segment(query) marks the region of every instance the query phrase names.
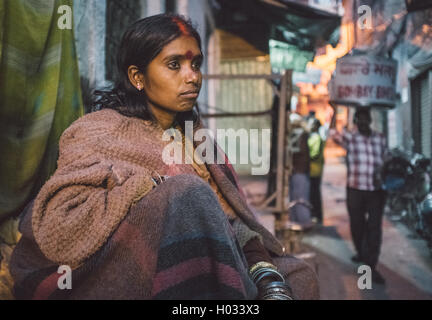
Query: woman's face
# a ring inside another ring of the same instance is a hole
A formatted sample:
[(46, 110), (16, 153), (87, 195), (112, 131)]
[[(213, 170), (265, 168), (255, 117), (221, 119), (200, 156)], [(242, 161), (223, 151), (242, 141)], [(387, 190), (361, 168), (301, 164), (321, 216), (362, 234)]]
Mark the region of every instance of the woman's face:
[(163, 49), (149, 65), (146, 71), (142, 76), (142, 80), (143, 89), (148, 99), (150, 106), (153, 111), (162, 111), (172, 113), (182, 112), (191, 110), (194, 106), (200, 90), (202, 82), (202, 75), (200, 69), (202, 63), (203, 57), (198, 45), (196, 39), (190, 36), (181, 36), (167, 44)]

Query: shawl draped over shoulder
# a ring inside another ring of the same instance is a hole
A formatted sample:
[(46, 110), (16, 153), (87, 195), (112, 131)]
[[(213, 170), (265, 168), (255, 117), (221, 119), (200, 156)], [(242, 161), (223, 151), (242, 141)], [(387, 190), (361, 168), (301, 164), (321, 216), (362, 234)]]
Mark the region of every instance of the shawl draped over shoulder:
[[(163, 148), (171, 141), (162, 141), (163, 129), (153, 122), (131, 117), (126, 117), (111, 109), (105, 109), (84, 116), (73, 123), (63, 134), (60, 140), (58, 166), (54, 174), (43, 186), (34, 202), (32, 217), (32, 226), (34, 237), (43, 254), (53, 262), (69, 265), (73, 269), (78, 267), (101, 247), (126, 215), (131, 207), (146, 195), (154, 186), (151, 178), (154, 171), (162, 175), (169, 175), (171, 171), (180, 174), (195, 174), (191, 165), (176, 165), (175, 171), (170, 165), (164, 163), (161, 156)], [(209, 165), (210, 171), (215, 174), (215, 179), (235, 210), (250, 228), (264, 235), (264, 244), (278, 255), (282, 254), (282, 248), (275, 238), (256, 221), (240, 196), (233, 201), (234, 186), (218, 175), (215, 165)]]

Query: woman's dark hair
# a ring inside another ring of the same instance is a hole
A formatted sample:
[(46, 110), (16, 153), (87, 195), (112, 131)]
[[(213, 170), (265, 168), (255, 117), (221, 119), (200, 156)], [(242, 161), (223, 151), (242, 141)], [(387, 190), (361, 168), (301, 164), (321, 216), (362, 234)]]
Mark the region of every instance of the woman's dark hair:
[[(191, 36), (195, 38), (201, 51), (201, 38), (191, 22), (182, 16), (173, 14), (158, 14), (160, 15), (151, 16), (137, 21), (130, 26), (123, 35), (117, 56), (117, 67), (116, 78), (113, 89), (109, 90), (98, 90), (94, 92), (95, 100), (92, 105), (91, 111), (95, 111), (107, 108), (113, 109), (126, 116), (137, 117), (147, 120), (153, 119), (151, 112), (148, 107), (146, 97), (144, 93), (137, 90), (130, 82), (128, 75), (128, 67), (132, 65), (136, 65), (141, 72), (145, 73), (149, 64), (163, 49), (170, 42), (183, 35)], [(177, 116), (178, 123), (182, 125), (187, 120), (192, 120), (196, 126), (199, 121), (199, 112), (197, 107), (197, 111), (179, 112)]]

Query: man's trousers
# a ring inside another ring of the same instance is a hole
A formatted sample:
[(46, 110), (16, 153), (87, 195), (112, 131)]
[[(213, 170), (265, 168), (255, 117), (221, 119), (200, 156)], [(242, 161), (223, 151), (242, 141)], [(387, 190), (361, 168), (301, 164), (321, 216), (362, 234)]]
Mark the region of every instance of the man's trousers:
[(347, 206), (350, 219), (350, 225), (351, 233), (355, 248), (362, 261), (373, 269), (377, 266), (382, 239), (382, 222), (386, 196), (384, 191), (380, 190), (376, 191), (365, 191), (351, 188), (347, 188)]

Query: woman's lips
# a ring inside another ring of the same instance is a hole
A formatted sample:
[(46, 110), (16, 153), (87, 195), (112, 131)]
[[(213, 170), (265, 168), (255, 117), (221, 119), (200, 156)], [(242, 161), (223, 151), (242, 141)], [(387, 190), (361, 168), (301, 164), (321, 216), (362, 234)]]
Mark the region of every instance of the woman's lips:
[(190, 91), (182, 93), (181, 92), (180, 96), (188, 99), (194, 99), (198, 97), (199, 93), (198, 91)]

